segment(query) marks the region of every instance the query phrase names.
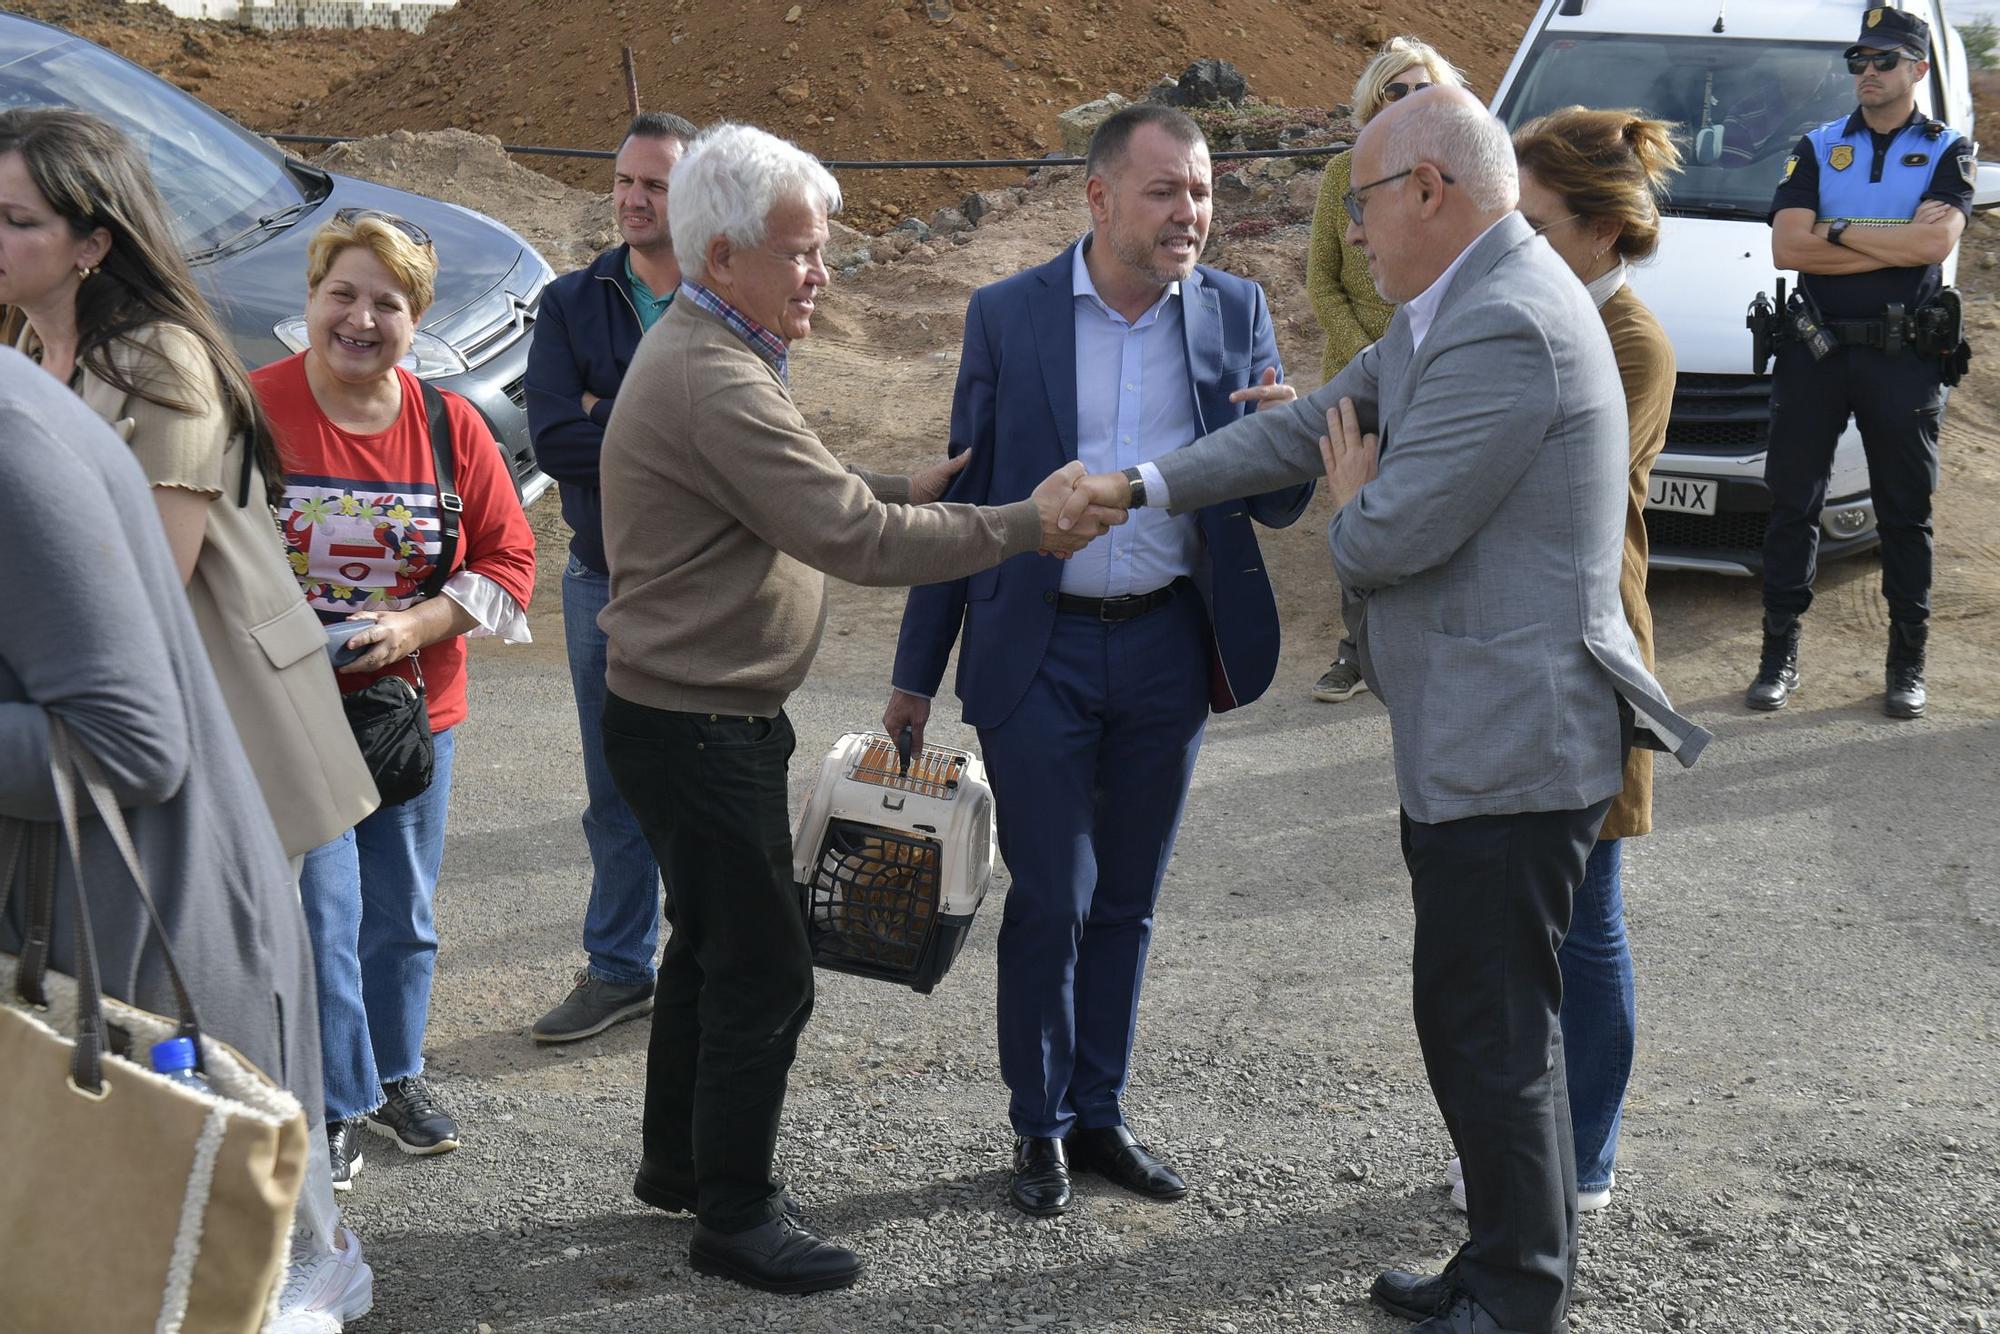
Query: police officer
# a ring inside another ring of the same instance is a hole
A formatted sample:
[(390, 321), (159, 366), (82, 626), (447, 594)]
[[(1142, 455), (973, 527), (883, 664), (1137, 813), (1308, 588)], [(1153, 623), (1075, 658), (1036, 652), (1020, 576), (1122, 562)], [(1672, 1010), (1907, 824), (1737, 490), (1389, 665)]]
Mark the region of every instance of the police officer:
[(1962, 364), (1955, 298), (1943, 290), (1940, 267), (1958, 241), (1970, 212), (1977, 167), (1972, 142), (1916, 111), (1915, 88), (1928, 75), (1929, 27), (1923, 19), (1893, 7), (1866, 9), (1860, 38), (1844, 52), (1860, 104), (1850, 115), (1805, 134), (1789, 159), (1772, 205), (1773, 259), (1778, 268), (1798, 271), (1805, 312), (1814, 316), (1825, 337), (1785, 339), (1775, 350), (1771, 437), (1764, 476), (1773, 501), (1763, 554), (1764, 635), (1760, 667), (1745, 699), (1751, 709), (1776, 710), (1798, 686), (1799, 619), (1812, 600), (1820, 519), (1836, 444), (1851, 412), (1862, 433), (1881, 543), (1884, 596), (1891, 610), (1884, 710), (1890, 717), (1917, 718), (1925, 709), (1924, 667), (1932, 572), (1931, 499), (1938, 473), (1938, 437), (1947, 381)]

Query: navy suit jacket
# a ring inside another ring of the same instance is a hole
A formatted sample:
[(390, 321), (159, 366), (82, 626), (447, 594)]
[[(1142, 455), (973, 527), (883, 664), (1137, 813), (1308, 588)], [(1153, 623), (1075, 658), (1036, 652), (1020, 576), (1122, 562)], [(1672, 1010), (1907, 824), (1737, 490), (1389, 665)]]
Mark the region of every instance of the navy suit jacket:
[[(538, 466), (558, 483), (564, 517), (574, 533), (570, 551), (584, 564), (601, 573), (608, 571), (602, 536), (602, 512), (598, 467), (604, 432), (626, 372), (642, 336), (642, 326), (626, 285), (625, 266), (628, 247), (622, 244), (601, 254), (590, 266), (555, 279), (544, 288), (530, 349), (524, 386), (529, 423)], [(591, 412), (585, 414), (581, 400), (586, 391), (600, 399)]]
[[(996, 506), (1026, 498), (1045, 477), (1078, 456), (1072, 246), (1054, 260), (976, 291), (969, 305), (951, 423), (950, 452), (974, 451), (945, 500)], [(1054, 557), (1027, 553), (963, 580), (915, 587), (908, 597), (892, 679), (899, 689), (935, 697), (953, 644), (964, 630), (956, 686), (967, 724), (996, 727), (1010, 716), (1039, 668), (1054, 622), (1062, 563)], [(1279, 645), (1278, 612), (1250, 519), (1278, 528), (1297, 520), (1313, 492), (1311, 483), (1197, 511), (1203, 551), (1194, 578), (1207, 604), (1213, 635), (1210, 669), (1211, 707), (1220, 712), (1256, 700), (1275, 676)], [(1199, 266), (1181, 286), (1183, 324), (1198, 430), (1205, 435), (1241, 417), (1248, 406), (1227, 401), (1233, 391), (1256, 384), (1267, 366), (1281, 369), (1264, 292), (1250, 281)]]

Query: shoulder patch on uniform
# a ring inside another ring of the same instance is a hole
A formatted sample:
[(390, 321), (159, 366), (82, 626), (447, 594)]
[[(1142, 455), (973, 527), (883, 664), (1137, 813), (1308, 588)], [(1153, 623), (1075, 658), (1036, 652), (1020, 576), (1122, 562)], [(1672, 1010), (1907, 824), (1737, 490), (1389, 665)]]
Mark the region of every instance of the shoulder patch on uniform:
[(1782, 181), (1790, 181), (1799, 163), (1799, 158), (1798, 154), (1792, 154), (1786, 160), (1783, 169)]
[(1912, 152), (1904, 155), (1901, 160), (1903, 166), (1923, 166), (1930, 162), (1930, 155), (1922, 152)]
[(1844, 170), (1850, 166), (1854, 159), (1854, 149), (1852, 145), (1843, 143), (1833, 146), (1828, 155), (1828, 164), (1833, 170), (1838, 171)]
[(1971, 186), (1976, 186), (1978, 168), (1975, 159), (1969, 154), (1960, 154), (1957, 159), (1960, 174), (1966, 185)]

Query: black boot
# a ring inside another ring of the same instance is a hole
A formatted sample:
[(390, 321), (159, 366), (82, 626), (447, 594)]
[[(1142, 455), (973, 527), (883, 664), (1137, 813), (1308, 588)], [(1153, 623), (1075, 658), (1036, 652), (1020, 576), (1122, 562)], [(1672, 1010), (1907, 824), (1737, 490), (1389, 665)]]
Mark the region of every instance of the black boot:
[(1892, 622), (1886, 662), (1884, 712), (1889, 717), (1907, 719), (1923, 717), (1926, 708), (1925, 665), (1928, 630), (1926, 622)]
[(1797, 663), (1800, 629), (1798, 616), (1767, 611), (1764, 618), (1762, 647), (1759, 670), (1745, 697), (1746, 707), (1761, 711), (1774, 711), (1784, 707), (1791, 693), (1800, 687)]

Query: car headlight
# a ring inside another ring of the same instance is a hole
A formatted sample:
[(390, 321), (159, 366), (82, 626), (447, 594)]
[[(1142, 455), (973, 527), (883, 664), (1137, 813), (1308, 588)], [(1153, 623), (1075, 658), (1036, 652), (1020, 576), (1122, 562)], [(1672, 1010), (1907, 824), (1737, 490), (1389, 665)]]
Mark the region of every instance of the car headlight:
[[(464, 373), (468, 368), (464, 358), (448, 343), (434, 335), (420, 329), (414, 333), (410, 350), (397, 364), (421, 379), (436, 379)], [(292, 352), (301, 352), (310, 347), (306, 321), (301, 317), (293, 317), (274, 325), (273, 335)]]

